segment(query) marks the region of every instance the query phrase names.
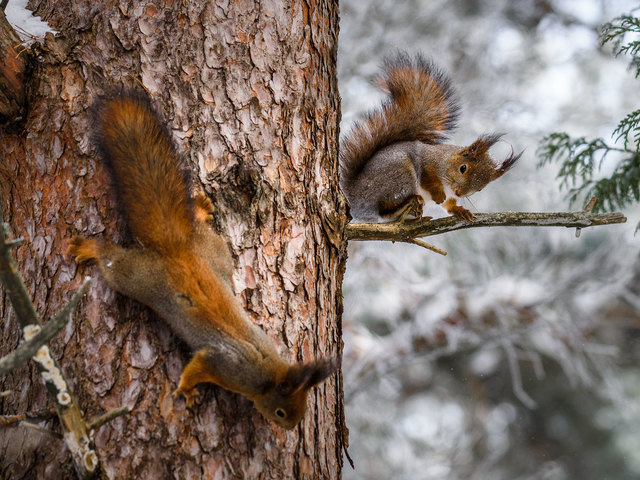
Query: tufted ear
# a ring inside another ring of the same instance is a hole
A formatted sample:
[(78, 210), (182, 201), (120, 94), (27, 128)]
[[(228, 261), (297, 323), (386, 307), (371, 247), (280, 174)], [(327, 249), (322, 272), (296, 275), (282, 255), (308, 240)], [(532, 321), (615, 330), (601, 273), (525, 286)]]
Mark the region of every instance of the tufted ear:
[(488, 150), (505, 134), (493, 134), (489, 135), (485, 135), (481, 136), (461, 152), (460, 154), (471, 161), (476, 161), (481, 160), (483, 156), (487, 154)]
[(523, 151), (516, 155), (512, 147), (510, 155), (498, 166), (497, 170), (498, 174), (497, 176), (500, 177), (510, 169), (522, 155)]
[(291, 367), (288, 371), (285, 378), (279, 387), (282, 394), (292, 394), (301, 390), (306, 390), (320, 383), (333, 373), (335, 372), (338, 366), (338, 359), (334, 357), (329, 359), (321, 359), (308, 363), (299, 363)]

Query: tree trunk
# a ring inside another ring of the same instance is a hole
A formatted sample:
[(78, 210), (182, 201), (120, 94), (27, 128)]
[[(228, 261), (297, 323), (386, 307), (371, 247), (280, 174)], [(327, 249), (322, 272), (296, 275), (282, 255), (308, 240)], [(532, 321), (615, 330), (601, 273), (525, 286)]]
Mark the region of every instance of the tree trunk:
[[(46, 39), (30, 79), (28, 115), (20, 133), (13, 130), (0, 133), (0, 180), (6, 220), (25, 243), (13, 252), (38, 312), (45, 322), (65, 304), (87, 275), (98, 278), (67, 327), (51, 344), (54, 356), (58, 359), (88, 420), (122, 404), (132, 408), (132, 413), (104, 425), (94, 436), (103, 478), (274, 478), (340, 478), (344, 435), (342, 378), (340, 372), (312, 391), (304, 419), (296, 429), (288, 432), (266, 421), (245, 398), (209, 384), (199, 386), (202, 395), (192, 410), (171, 395), (191, 354), (164, 323), (145, 307), (110, 290), (95, 267), (78, 267), (64, 255), (69, 236), (99, 234), (120, 244), (130, 240), (106, 171), (94, 152), (87, 109), (99, 95), (142, 84), (149, 91), (193, 173), (215, 203), (217, 228), (229, 241), (237, 264), (233, 282), (252, 319), (266, 331), (282, 355), (291, 361), (341, 354), (341, 285), (345, 262), (344, 203), (337, 184), (337, 156), (339, 105), (336, 77), (337, 3), (328, 0), (208, 2), (201, 0), (137, 4), (122, 2), (97, 6), (78, 0), (32, 0), (35, 11), (61, 33)], [(75, 478), (63, 443), (36, 431), (16, 426), (0, 430), (0, 478)], [(0, 381), (0, 389), (13, 392), (1, 401), (3, 415), (46, 408), (51, 404), (32, 364), (21, 368)], [(16, 347), (21, 338), (5, 294), (2, 299), (2, 356)], [(56, 420), (45, 425), (56, 430)]]

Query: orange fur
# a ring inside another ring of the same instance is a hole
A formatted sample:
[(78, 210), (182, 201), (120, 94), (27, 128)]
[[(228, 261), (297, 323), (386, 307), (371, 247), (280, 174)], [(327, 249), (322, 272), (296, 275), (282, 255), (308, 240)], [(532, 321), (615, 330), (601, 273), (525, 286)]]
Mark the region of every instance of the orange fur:
[(68, 252), (78, 262), (95, 262), (110, 285), (116, 290), (149, 306), (167, 321), (171, 327), (194, 350), (194, 356), (184, 369), (176, 393), (184, 395), (188, 405), (193, 405), (197, 383), (209, 382), (246, 396), (264, 416), (286, 428), (293, 428), (303, 416), (309, 389), (329, 376), (338, 367), (335, 360), (290, 364), (281, 358), (265, 333), (249, 319), (231, 286), (232, 259), (225, 241), (209, 227), (214, 211), (214, 206), (202, 191), (192, 199), (188, 196), (189, 186), (168, 134), (146, 100), (135, 96), (125, 96), (103, 102), (95, 112), (100, 129), (96, 137), (101, 151), (111, 169), (132, 230), (144, 246), (125, 249), (105, 241), (75, 237), (70, 240)]
[(383, 74), (376, 79), (376, 84), (389, 94), (389, 98), (380, 108), (369, 113), (362, 122), (357, 122), (342, 141), (340, 152), (341, 182), (347, 182), (356, 177), (371, 157), (382, 149), (397, 142), (418, 140), (430, 144), (440, 143), (455, 126), (458, 118), (459, 108), (454, 98), (454, 92), (447, 77), (431, 62), (419, 55), (414, 60), (404, 53), (399, 53), (395, 56), (387, 58), (383, 66)]
[(189, 242), (192, 234), (194, 217), (186, 179), (168, 133), (144, 97), (134, 96), (125, 96), (104, 102), (97, 107), (96, 120), (100, 127), (97, 136), (99, 146), (114, 175), (120, 198), (128, 217), (131, 228), (136, 237), (148, 247), (165, 253), (180, 250)]
[(430, 62), (419, 55), (412, 59), (405, 53), (400, 52), (385, 60), (382, 74), (376, 82), (389, 96), (379, 108), (368, 113), (362, 122), (357, 122), (341, 143), (340, 158), (340, 185), (349, 202), (352, 219), (357, 222), (403, 221), (407, 218), (420, 218), (428, 201), (442, 206), (450, 213), (470, 222), (474, 216), (466, 209), (457, 204), (458, 199), (472, 195), (508, 171), (521, 156), (513, 153), (497, 165), (488, 151), (500, 138), (500, 134), (482, 135), (467, 148), (443, 143), (444, 138), (455, 126), (459, 109), (453, 98), (453, 90), (447, 77)]

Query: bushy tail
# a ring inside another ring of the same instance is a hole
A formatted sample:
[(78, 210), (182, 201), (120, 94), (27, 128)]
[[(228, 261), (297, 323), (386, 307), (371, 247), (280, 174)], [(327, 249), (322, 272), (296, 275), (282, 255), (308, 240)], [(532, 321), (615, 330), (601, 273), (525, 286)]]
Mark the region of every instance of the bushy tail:
[(118, 191), (119, 200), (123, 205), (132, 231), (145, 246), (160, 252), (173, 252), (184, 247), (189, 242), (194, 226), (194, 216), (187, 174), (181, 167), (180, 159), (176, 152), (169, 133), (161, 122), (147, 98), (131, 93), (99, 102), (94, 108), (94, 124), (97, 128), (95, 138), (102, 156), (110, 169)]
[(340, 153), (341, 177), (343, 182), (355, 179), (366, 163), (378, 150), (397, 142), (418, 140), (431, 144), (440, 143), (455, 126), (459, 112), (459, 108), (454, 98), (454, 92), (446, 75), (430, 61), (418, 54), (413, 60), (407, 53), (401, 52), (385, 59), (381, 76), (376, 80), (376, 84), (388, 93), (389, 97), (380, 108), (368, 113), (361, 122), (357, 122), (343, 140)]

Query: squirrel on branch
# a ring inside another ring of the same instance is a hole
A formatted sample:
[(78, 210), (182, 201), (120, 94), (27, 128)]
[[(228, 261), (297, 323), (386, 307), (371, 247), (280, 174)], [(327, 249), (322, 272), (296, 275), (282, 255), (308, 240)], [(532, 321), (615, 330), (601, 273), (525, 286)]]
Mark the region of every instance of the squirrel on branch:
[(103, 239), (71, 238), (68, 252), (78, 263), (95, 262), (109, 285), (116, 290), (148, 306), (168, 322), (174, 332), (186, 342), (195, 353), (184, 369), (175, 395), (183, 394), (189, 407), (198, 393), (196, 384), (210, 382), (247, 397), (266, 418), (285, 428), (295, 428), (305, 412), (307, 395), (311, 387), (323, 381), (337, 369), (337, 359), (321, 359), (308, 363), (291, 364), (280, 357), (265, 332), (251, 321), (232, 289), (232, 258), (225, 240), (211, 229), (208, 223), (212, 219), (213, 205), (203, 191), (191, 198), (188, 175), (183, 170), (170, 136), (146, 97), (128, 94), (99, 103), (94, 109), (94, 124), (98, 125), (96, 139), (101, 155), (111, 171), (132, 232), (142, 245), (129, 248), (117, 246)]
[(353, 220), (363, 222), (398, 221), (422, 217), (425, 202), (432, 201), (440, 205), (449, 213), (470, 222), (474, 217), (472, 213), (458, 204), (458, 199), (472, 195), (508, 171), (522, 155), (512, 153), (500, 164), (495, 164), (488, 150), (503, 136), (499, 134), (483, 135), (466, 147), (441, 143), (456, 126), (459, 110), (449, 78), (431, 62), (418, 54), (414, 60), (405, 53), (401, 52), (384, 60), (382, 74), (375, 83), (390, 96), (379, 109), (369, 112), (361, 122), (357, 122), (342, 142), (340, 156), (340, 184), (350, 204)]

